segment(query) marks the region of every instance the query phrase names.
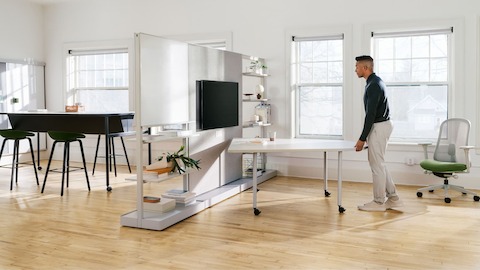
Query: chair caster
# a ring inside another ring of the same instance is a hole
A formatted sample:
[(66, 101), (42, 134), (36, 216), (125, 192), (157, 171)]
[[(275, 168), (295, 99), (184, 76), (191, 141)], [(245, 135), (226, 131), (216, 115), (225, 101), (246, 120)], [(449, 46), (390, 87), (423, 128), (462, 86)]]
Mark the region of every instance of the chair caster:
[(346, 210), (344, 207), (340, 206), (339, 207), (339, 213), (344, 213)]
[(324, 193), (326, 197), (328, 197), (332, 194), (326, 190), (325, 189)]
[(109, 186), (105, 189), (109, 192), (112, 191), (112, 187), (110, 186)]
[(417, 194), (417, 197), (421, 198), (423, 195), (423, 193), (421, 192), (417, 192), (416, 196)]
[(445, 203), (450, 203), (451, 201), (451, 199), (450, 198), (446, 198), (444, 199)]
[(261, 212), (259, 209), (255, 208), (254, 209), (254, 213), (257, 217)]
[(474, 201), (480, 201), (480, 197), (479, 196), (475, 196), (473, 197)]

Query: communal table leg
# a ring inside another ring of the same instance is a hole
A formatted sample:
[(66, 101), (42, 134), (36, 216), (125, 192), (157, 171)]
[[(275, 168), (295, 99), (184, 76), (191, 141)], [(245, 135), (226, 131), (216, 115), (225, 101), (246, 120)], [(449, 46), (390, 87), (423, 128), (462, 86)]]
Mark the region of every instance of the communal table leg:
[(41, 149), (40, 142), (40, 132), (37, 132), (37, 168), (38, 170), (42, 170), (42, 168), (40, 164), (40, 147)]
[(328, 168), (327, 156), (327, 152), (325, 150), (324, 152), (324, 167), (323, 165), (324, 173), (324, 193), (326, 197), (328, 197), (330, 196), (330, 192), (328, 192), (328, 172), (327, 168)]
[(253, 153), (253, 157), (252, 176), (252, 180), (253, 184), (252, 188), (253, 192), (253, 207), (254, 213), (255, 215), (259, 215), (261, 212), (257, 207), (257, 153)]
[(105, 116), (105, 159), (106, 177), (106, 181), (107, 191), (111, 191), (112, 189), (109, 182), (110, 163), (109, 154), (110, 150), (109, 139), (109, 116)]
[(345, 212), (345, 208), (341, 206), (342, 198), (342, 151), (338, 151), (338, 164), (337, 168), (338, 172), (338, 196), (337, 200), (339, 212), (341, 213)]

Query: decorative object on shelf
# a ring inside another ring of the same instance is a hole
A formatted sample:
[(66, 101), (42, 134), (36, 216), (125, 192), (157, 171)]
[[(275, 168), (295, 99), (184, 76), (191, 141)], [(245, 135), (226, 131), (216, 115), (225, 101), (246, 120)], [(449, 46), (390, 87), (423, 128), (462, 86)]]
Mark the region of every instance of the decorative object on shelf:
[(250, 57), (251, 63), (250, 61), (250, 65), (247, 68), (247, 72), (250, 72), (262, 75), (262, 74), (266, 75), (267, 73), (267, 66), (258, 59), (258, 57)]
[(252, 95), (254, 94), (250, 93), (245, 93), (244, 96), (245, 94), (246, 98), (250, 100)]
[(176, 171), (180, 174), (184, 173), (186, 168), (191, 168), (200, 169), (199, 165), (200, 161), (201, 160), (195, 160), (187, 156), (186, 156), (185, 151), (184, 153), (185, 148), (183, 144), (178, 151), (173, 153), (168, 153), (161, 156), (157, 158), (157, 161), (160, 162), (164, 161), (164, 157), (167, 163), (167, 164), (171, 164), (171, 172), (175, 172)]
[(256, 85), (255, 90), (255, 91), (257, 94), (257, 99), (261, 99), (263, 95), (264, 91), (264, 89), (263, 85), (260, 84)]
[(265, 75), (269, 74), (267, 72), (267, 66), (264, 64), (262, 64), (261, 67), (261, 74)]
[(257, 73), (258, 68), (261, 67), (260, 60), (259, 62), (258, 57), (250, 57), (251, 63), (250, 61), (250, 66), (247, 68), (249, 68), (249, 72), (252, 72)]
[(271, 111), (271, 106), (272, 105), (263, 103), (258, 105), (255, 108), (255, 114), (260, 116), (260, 121), (262, 121), (264, 125), (265, 124), (269, 124), (271, 120), (270, 121)]

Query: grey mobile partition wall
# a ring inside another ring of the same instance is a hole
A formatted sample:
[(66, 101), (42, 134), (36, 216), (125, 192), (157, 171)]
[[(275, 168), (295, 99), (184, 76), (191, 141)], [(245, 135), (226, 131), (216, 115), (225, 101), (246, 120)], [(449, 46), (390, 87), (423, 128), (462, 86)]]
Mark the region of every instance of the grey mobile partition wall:
[[(135, 111), (137, 138), (137, 168), (141, 168), (145, 165), (142, 152), (144, 142), (141, 133), (144, 128), (174, 124), (191, 123), (196, 121), (196, 80), (232, 81), (239, 83), (239, 105), (241, 109), (242, 55), (237, 53), (224, 51), (198, 46), (141, 33), (135, 35), (136, 59), (135, 82), (136, 86), (135, 103)], [(142, 170), (137, 170), (137, 209), (121, 216), (121, 224), (126, 226), (158, 230), (162, 230), (216, 203), (251, 187), (243, 181), (239, 184), (233, 184), (242, 177), (241, 155), (227, 153), (227, 148), (232, 138), (242, 136), (242, 124), (238, 126), (197, 132), (196, 136), (186, 139), (182, 142), (188, 147), (190, 156), (201, 161), (201, 169), (190, 174), (184, 176), (183, 189), (197, 193), (196, 202), (185, 206), (178, 205), (173, 211), (162, 213), (148, 213), (143, 211), (143, 177)], [(242, 113), (240, 109), (238, 118), (240, 124)]]

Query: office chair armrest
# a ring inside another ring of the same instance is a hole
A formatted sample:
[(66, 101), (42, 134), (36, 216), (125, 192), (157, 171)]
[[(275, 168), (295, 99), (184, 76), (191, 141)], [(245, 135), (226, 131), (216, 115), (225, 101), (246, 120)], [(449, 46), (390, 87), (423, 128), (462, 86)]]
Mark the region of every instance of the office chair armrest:
[(418, 145), (422, 146), (424, 153), (424, 158), (427, 159), (428, 159), (428, 146), (432, 145), (432, 143), (430, 142), (420, 142), (422, 143), (418, 143)]
[(467, 167), (466, 172), (468, 173), (470, 170), (471, 164), (469, 154), (470, 149), (474, 149), (476, 147), (474, 146), (460, 146), (459, 149), (463, 149), (465, 154), (465, 160)]

